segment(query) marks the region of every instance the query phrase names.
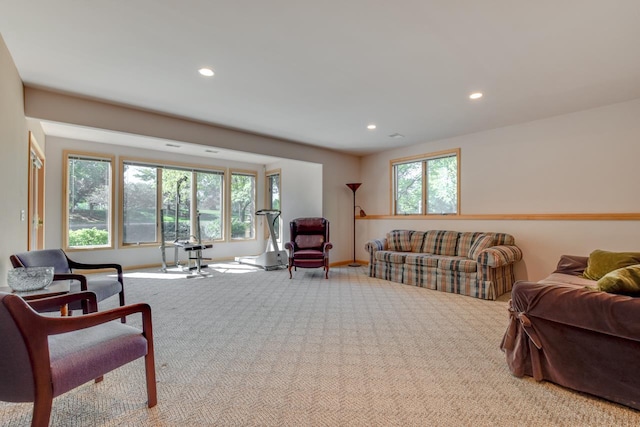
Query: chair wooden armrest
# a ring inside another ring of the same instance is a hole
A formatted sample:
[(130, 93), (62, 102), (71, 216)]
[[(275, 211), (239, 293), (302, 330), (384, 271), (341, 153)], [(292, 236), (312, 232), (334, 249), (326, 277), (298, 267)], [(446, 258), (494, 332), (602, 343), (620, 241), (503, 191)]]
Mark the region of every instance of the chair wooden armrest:
[(143, 335), (152, 342), (151, 307), (145, 303), (137, 303), (100, 312), (96, 312), (79, 316), (60, 318), (49, 318), (41, 316), (38, 317), (47, 319), (42, 326), (48, 335), (58, 334), (91, 327), (112, 321), (132, 314), (141, 313), (143, 326)]
[(73, 269), (115, 269), (117, 273), (118, 281), (122, 283), (123, 281), (123, 270), (121, 265), (116, 263), (83, 263), (71, 260), (72, 259), (67, 258), (69, 263), (69, 267)]
[[(64, 333), (86, 328), (109, 322), (136, 313), (141, 313), (143, 322), (143, 334), (151, 340), (152, 334), (151, 313), (151, 309), (149, 305), (145, 303), (139, 303), (120, 307), (100, 312), (96, 312), (74, 317), (62, 317), (58, 318), (42, 316), (32, 309), (27, 311), (18, 309), (24, 302), (20, 297), (8, 298), (6, 304), (18, 322), (20, 324), (29, 325), (30, 330), (40, 330), (45, 336)], [(68, 294), (64, 296), (71, 296), (75, 294)]]
[(80, 286), (82, 291), (88, 291), (87, 282), (87, 277), (81, 274), (69, 273), (57, 273), (59, 274), (54, 274), (53, 281), (64, 280), (76, 280), (80, 282)]
[(77, 301), (83, 301), (86, 305), (84, 312), (86, 314), (98, 311), (97, 310), (97, 298), (94, 292), (87, 291), (72, 293), (67, 294), (40, 298), (27, 301), (27, 302), (34, 310), (39, 311), (43, 310), (47, 308), (58, 307)]

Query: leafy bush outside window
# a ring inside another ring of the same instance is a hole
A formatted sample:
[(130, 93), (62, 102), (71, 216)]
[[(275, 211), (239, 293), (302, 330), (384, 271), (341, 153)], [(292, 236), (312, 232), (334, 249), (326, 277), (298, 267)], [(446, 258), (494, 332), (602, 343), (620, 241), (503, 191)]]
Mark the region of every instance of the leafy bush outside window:
[(231, 172), (231, 239), (251, 239), (255, 238), (256, 182), (256, 177), (255, 173)]
[(66, 196), (64, 206), (65, 225), (63, 247), (77, 249), (99, 247), (110, 247), (112, 243), (112, 206), (113, 192), (112, 177), (113, 157), (100, 155), (87, 154), (77, 155), (70, 152), (65, 152), (65, 192)]

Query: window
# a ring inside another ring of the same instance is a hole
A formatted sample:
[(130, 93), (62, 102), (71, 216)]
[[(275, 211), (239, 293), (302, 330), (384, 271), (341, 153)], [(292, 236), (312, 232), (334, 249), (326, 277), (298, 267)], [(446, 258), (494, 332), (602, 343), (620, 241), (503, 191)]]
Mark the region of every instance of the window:
[(223, 238), (222, 229), (223, 231), (223, 199), (224, 177), (223, 173), (219, 172), (211, 172), (197, 171), (195, 180), (196, 184), (196, 208), (200, 215), (200, 227), (202, 240), (219, 240)]
[(252, 172), (231, 171), (231, 189), (230, 193), (231, 201), (231, 239), (251, 239), (255, 238), (255, 217), (256, 195), (256, 174)]
[[(266, 173), (267, 179), (267, 201), (266, 208), (274, 210), (281, 210), (280, 177), (280, 171), (269, 171)], [(273, 225), (276, 239), (280, 240), (280, 227), (281, 217), (279, 216)]]
[(173, 242), (177, 240), (195, 240), (210, 241), (223, 239), (223, 204), (224, 172), (183, 167), (147, 164), (134, 161), (123, 160), (123, 201), (122, 206), (123, 216), (122, 245), (158, 244), (161, 238), (166, 242)]
[(191, 227), (192, 223), (191, 218), (191, 186), (192, 178), (191, 173), (180, 169), (162, 168), (162, 206), (163, 212), (162, 216), (164, 235), (163, 237), (165, 242), (173, 242), (179, 240), (190, 240), (190, 236), (196, 236), (196, 229), (192, 231)]
[(65, 151), (64, 155), (65, 161), (64, 165), (65, 185), (64, 192), (65, 196), (63, 217), (65, 226), (63, 232), (63, 248), (68, 249), (109, 248), (113, 246), (112, 232), (113, 216), (112, 211), (113, 189), (112, 177), (113, 157), (99, 154), (76, 154)]
[(458, 214), (459, 204), (459, 165), (460, 149), (424, 155), (416, 157), (392, 160), (393, 202), (393, 214), (398, 215), (445, 214)]
[(158, 175), (156, 167), (123, 163), (123, 235), (122, 239), (123, 244), (158, 243), (157, 230), (158, 217), (157, 204)]

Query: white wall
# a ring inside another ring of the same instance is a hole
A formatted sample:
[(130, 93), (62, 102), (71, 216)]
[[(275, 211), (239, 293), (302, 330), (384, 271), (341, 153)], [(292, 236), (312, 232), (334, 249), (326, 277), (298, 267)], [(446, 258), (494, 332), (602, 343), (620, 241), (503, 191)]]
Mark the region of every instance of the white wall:
[(28, 138), (28, 129), (24, 114), (23, 101), (23, 86), (12, 59), (1, 36), (0, 37), (0, 152), (0, 182), (2, 182), (2, 203), (0, 203), (0, 224), (2, 224), (2, 237), (0, 241), (0, 285), (5, 283), (7, 269), (11, 268), (8, 257), (13, 253), (27, 250), (27, 221), (20, 221), (20, 210), (27, 211), (28, 195), (28, 188), (27, 184), (29, 151)]
[(280, 216), (282, 231), (280, 243), (282, 249), (285, 242), (289, 240), (289, 224), (291, 220), (300, 217), (323, 217), (323, 165), (314, 163), (284, 159), (267, 165), (265, 170), (280, 170), (281, 178), (281, 216)]
[[(461, 147), (461, 214), (623, 213), (640, 212), (640, 177), (637, 166), (640, 155), (640, 99), (632, 101), (483, 132), (388, 151), (364, 157), (362, 161), (362, 186), (358, 194), (367, 214), (390, 215), (390, 180), (389, 163), (391, 159)], [(428, 229), (447, 229), (465, 231), (501, 231), (514, 234), (517, 245), (524, 250), (524, 261), (517, 267), (518, 279), (539, 280), (551, 272), (561, 254), (587, 255), (597, 248), (615, 251), (640, 250), (640, 225), (638, 221), (580, 221), (506, 220), (405, 220), (373, 219), (357, 221), (358, 259), (367, 259), (363, 247), (366, 239), (382, 236), (391, 228)]]

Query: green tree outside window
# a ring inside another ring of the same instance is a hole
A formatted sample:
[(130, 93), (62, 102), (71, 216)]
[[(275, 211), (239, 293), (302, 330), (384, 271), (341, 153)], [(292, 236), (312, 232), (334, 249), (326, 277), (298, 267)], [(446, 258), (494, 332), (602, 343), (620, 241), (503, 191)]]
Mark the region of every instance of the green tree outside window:
[(409, 161), (405, 160), (393, 164), (393, 185), (394, 214), (399, 215), (441, 214), (458, 214), (458, 167), (459, 149), (454, 152), (442, 153), (433, 156), (425, 155), (424, 157)]

